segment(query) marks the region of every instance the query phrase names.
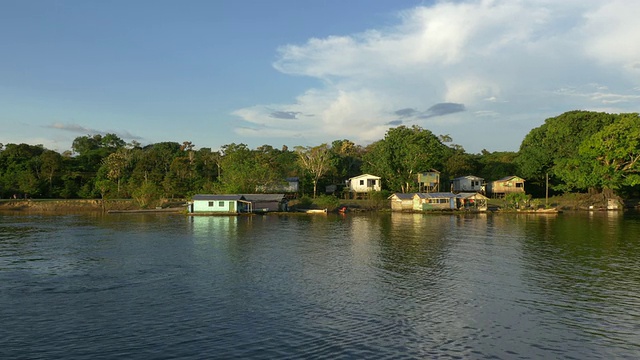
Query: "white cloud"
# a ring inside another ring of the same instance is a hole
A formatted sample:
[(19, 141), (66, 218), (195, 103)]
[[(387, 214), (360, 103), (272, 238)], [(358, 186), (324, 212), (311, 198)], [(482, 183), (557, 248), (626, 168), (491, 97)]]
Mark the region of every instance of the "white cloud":
[[(451, 134), (456, 142), (473, 151), (490, 146), (515, 149), (526, 133), (543, 122), (544, 118), (575, 109), (609, 108), (615, 112), (636, 111), (640, 102), (636, 88), (640, 87), (640, 27), (633, 15), (640, 12), (640, 3), (618, 0), (609, 2), (566, 0), (561, 2), (548, 0), (472, 0), (466, 1), (441, 1), (431, 6), (416, 7), (399, 12), (397, 26), (370, 30), (357, 34), (310, 39), (303, 44), (281, 46), (274, 67), (285, 74), (314, 77), (323, 81), (324, 86), (306, 91), (289, 104), (258, 105), (234, 111), (243, 120), (258, 127), (261, 131), (236, 130), (244, 135), (266, 136), (270, 135), (302, 134), (321, 143), (341, 137), (364, 143), (382, 138), (389, 125), (401, 123), (396, 111), (409, 108), (419, 114), (440, 103), (461, 104), (466, 111), (434, 117), (403, 118), (402, 123), (419, 125), (430, 130)], [(473, 132), (490, 120), (516, 129), (509, 140), (484, 140)]]

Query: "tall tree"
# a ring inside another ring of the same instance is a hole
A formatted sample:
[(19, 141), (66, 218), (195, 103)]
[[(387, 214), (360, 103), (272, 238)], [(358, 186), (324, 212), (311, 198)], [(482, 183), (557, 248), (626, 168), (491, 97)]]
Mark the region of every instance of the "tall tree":
[(617, 190), (625, 186), (633, 186), (640, 185), (640, 118), (636, 112), (632, 114), (621, 114), (617, 117), (617, 121), (611, 124), (584, 140), (580, 146), (577, 156), (559, 160), (557, 173), (565, 182), (567, 189), (575, 188), (579, 189), (590, 188), (603, 191), (609, 197)]
[(298, 155), (299, 162), (302, 168), (310, 174), (313, 182), (313, 197), (315, 198), (317, 194), (317, 186), (320, 178), (330, 171), (331, 167), (331, 159), (329, 151), (329, 147), (326, 143), (315, 147), (306, 147), (298, 146), (294, 149)]

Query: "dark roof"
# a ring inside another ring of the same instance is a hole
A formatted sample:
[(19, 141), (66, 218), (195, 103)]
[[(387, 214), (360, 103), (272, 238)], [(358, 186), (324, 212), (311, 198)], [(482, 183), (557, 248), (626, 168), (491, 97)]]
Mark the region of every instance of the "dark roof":
[(245, 200), (244, 196), (243, 195), (233, 194), (198, 194), (193, 196), (192, 200), (218, 201), (232, 201)]
[(279, 202), (283, 200), (285, 196), (284, 194), (243, 194), (244, 199), (248, 201), (257, 202), (273, 202), (271, 201)]

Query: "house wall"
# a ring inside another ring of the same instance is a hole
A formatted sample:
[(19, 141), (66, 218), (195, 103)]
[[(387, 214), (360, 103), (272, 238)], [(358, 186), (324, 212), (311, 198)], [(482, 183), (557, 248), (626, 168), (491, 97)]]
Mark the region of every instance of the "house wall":
[(455, 198), (422, 198), (414, 197), (413, 202), (413, 206), (414, 210), (420, 211), (441, 210), (455, 209)]
[(413, 208), (413, 200), (411, 199), (401, 199), (394, 197), (391, 200), (391, 207), (392, 211), (405, 211), (412, 210)]
[[(482, 180), (473, 180), (465, 178), (463, 179), (455, 179), (453, 182), (453, 191), (481, 191), (482, 189)], [(472, 181), (479, 183), (476, 185), (472, 185)]]
[(194, 200), (193, 205), (193, 212), (237, 212), (237, 203), (234, 199), (233, 201), (228, 200)]
[(489, 184), (489, 192), (494, 196), (499, 195), (503, 195), (511, 193), (525, 193), (524, 186), (524, 181), (514, 179), (509, 181), (494, 181)]
[[(360, 192), (381, 191), (381, 179), (376, 179), (361, 177), (363, 178), (355, 178), (351, 179), (349, 187), (351, 191), (356, 192)], [(372, 184), (373, 181), (375, 181), (375, 184)]]

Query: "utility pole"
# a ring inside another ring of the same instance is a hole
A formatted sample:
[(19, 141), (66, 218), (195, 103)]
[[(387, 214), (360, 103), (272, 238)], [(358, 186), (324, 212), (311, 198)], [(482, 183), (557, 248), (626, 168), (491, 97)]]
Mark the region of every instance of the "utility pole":
[(548, 207), (548, 190), (549, 182), (548, 171), (546, 174), (546, 188), (545, 203), (545, 207)]

